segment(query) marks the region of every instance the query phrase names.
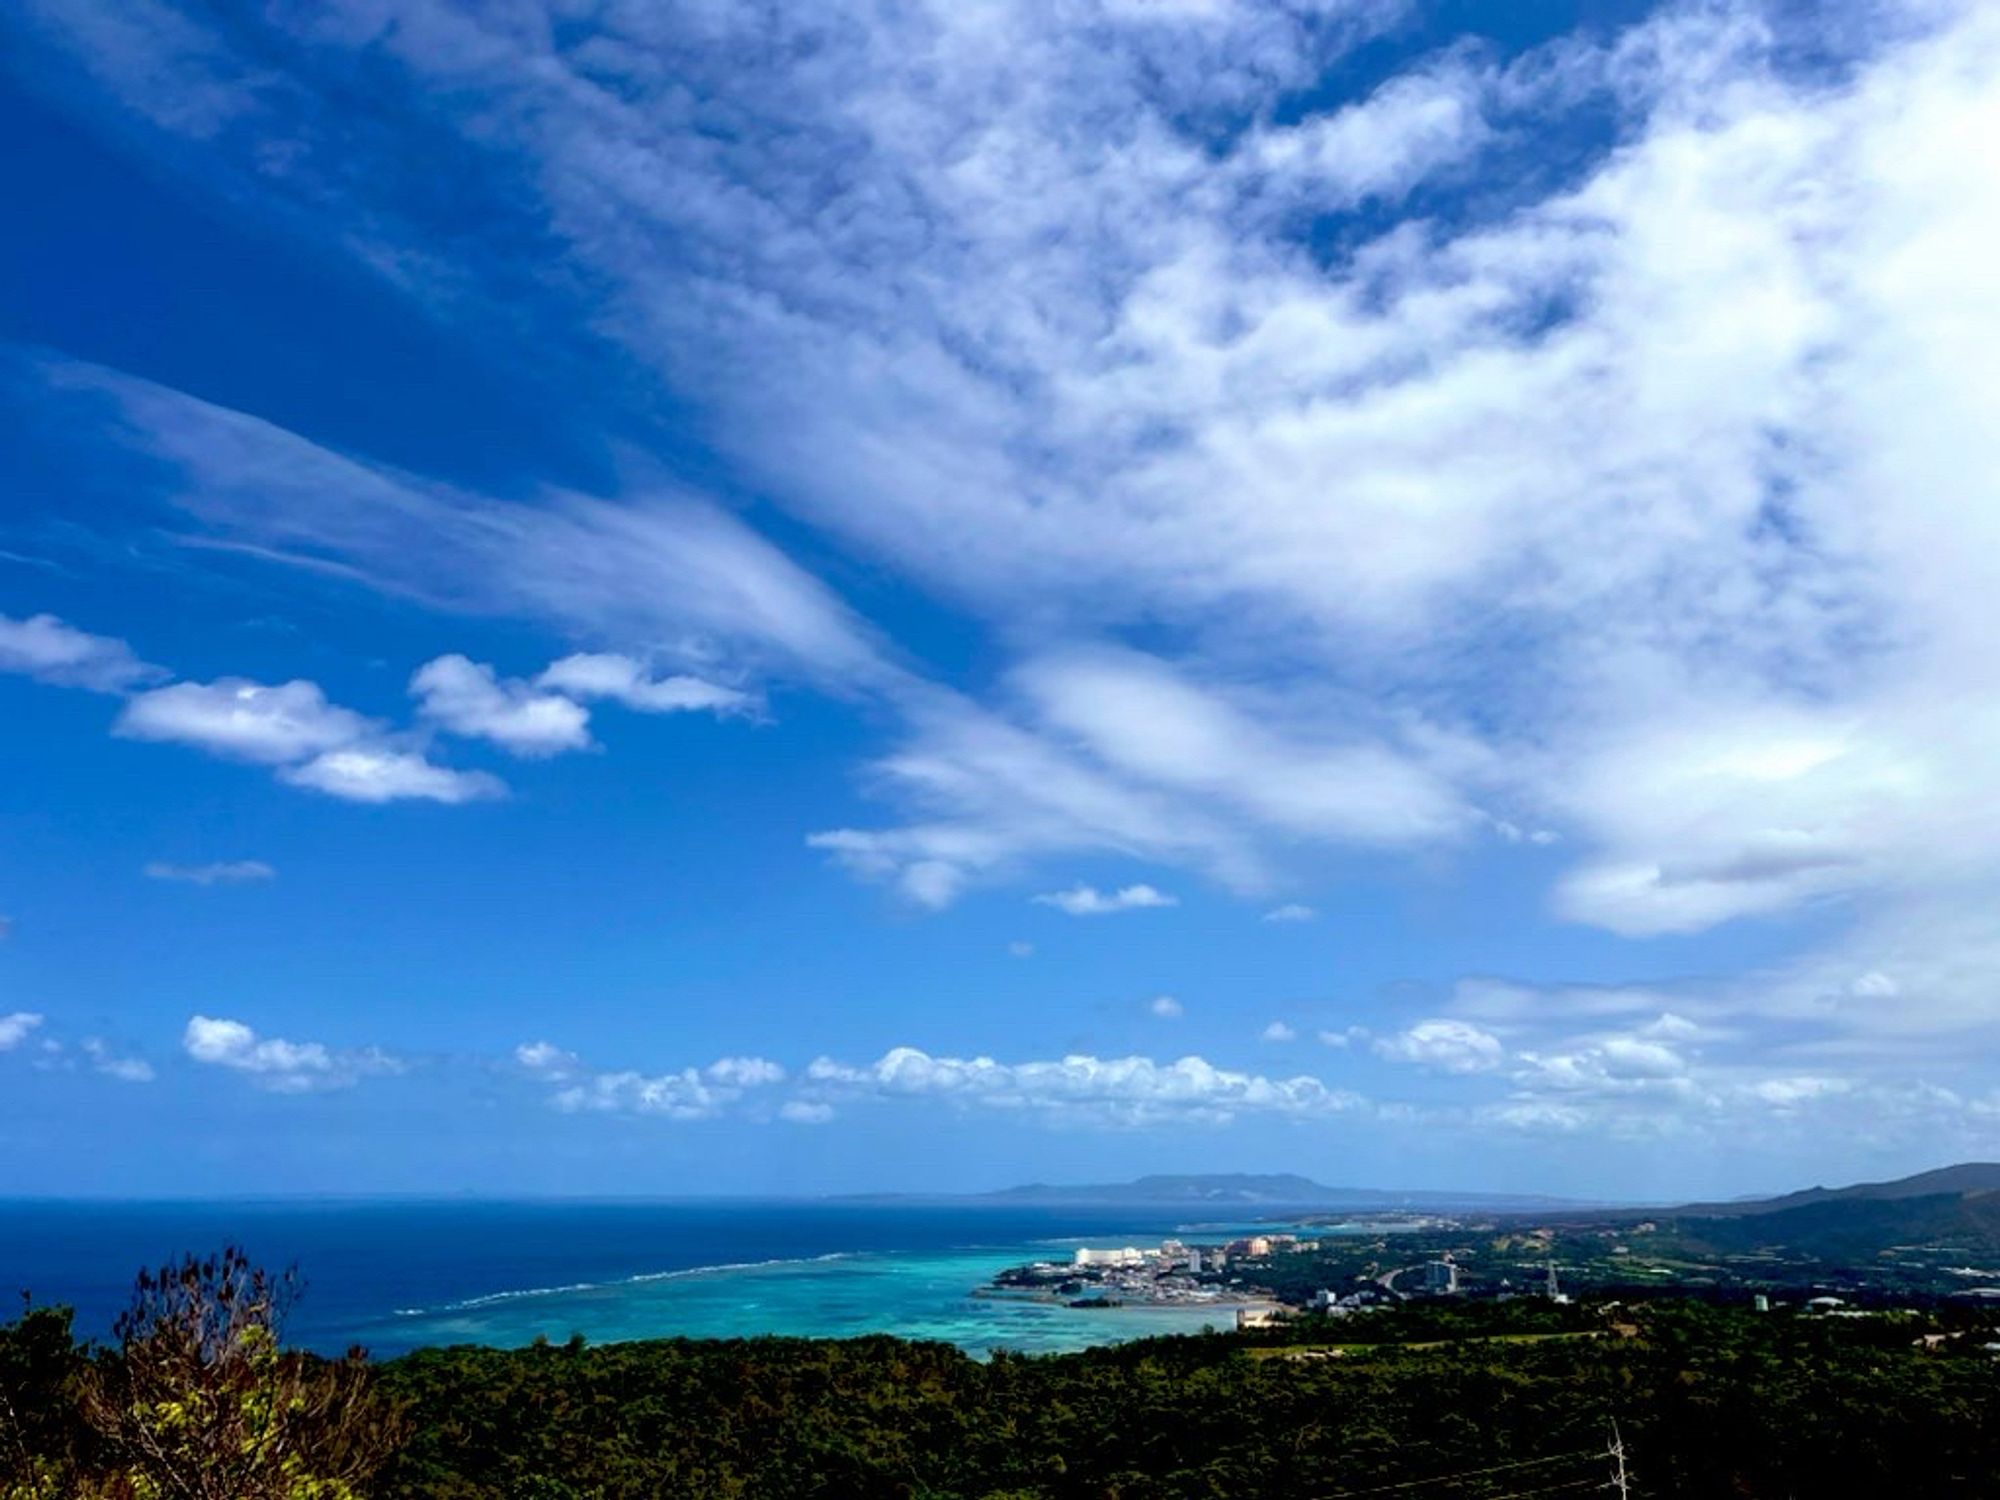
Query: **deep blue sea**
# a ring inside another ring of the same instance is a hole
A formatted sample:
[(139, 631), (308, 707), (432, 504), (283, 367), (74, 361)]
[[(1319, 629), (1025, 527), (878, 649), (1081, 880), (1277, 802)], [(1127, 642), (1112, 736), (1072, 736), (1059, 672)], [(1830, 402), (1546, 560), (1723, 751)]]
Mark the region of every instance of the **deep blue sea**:
[(450, 1342), (511, 1346), (581, 1333), (594, 1342), (675, 1335), (722, 1337), (773, 1334), (841, 1337), (876, 1332), (947, 1340), (978, 1354), (997, 1348), (1044, 1353), (1230, 1321), (1230, 1313), (1198, 1309), (1087, 1310), (971, 1297), (970, 1292), (1007, 1264), (1069, 1254), (1081, 1244), (1148, 1244), (1189, 1225), (1169, 1211), (736, 1201), (624, 1203), (244, 1202), (121, 1204), (0, 1201), (0, 1295), (26, 1289), (38, 1301), (72, 1304), (84, 1332), (101, 1336), (125, 1301), (137, 1268), (235, 1242), (266, 1266), (298, 1265), (307, 1287), (286, 1329), (288, 1341), (332, 1353), (358, 1342), (380, 1356)]

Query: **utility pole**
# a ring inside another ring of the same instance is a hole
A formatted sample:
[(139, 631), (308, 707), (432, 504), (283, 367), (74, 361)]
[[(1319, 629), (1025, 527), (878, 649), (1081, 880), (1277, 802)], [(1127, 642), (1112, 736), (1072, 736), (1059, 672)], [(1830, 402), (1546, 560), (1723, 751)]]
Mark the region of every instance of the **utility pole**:
[(1612, 1424), (1612, 1439), (1608, 1449), (1608, 1455), (1613, 1465), (1611, 1483), (1621, 1500), (1629, 1500), (1629, 1480), (1626, 1465), (1626, 1452), (1614, 1418)]

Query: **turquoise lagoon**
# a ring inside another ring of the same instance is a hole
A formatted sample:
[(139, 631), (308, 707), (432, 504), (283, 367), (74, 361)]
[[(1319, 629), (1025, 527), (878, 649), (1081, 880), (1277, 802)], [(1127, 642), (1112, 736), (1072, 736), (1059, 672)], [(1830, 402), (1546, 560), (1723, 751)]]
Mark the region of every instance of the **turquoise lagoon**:
[(438, 1344), (517, 1345), (579, 1333), (592, 1342), (668, 1337), (892, 1335), (948, 1341), (979, 1355), (994, 1349), (1044, 1353), (1234, 1322), (1229, 1306), (1086, 1309), (971, 1295), (1005, 1266), (1038, 1259), (1068, 1259), (1078, 1245), (1149, 1245), (1170, 1234), (1205, 1241), (1249, 1230), (1250, 1224), (1194, 1224), (1172, 1209), (968, 1206), (963, 1203), (724, 1200), (586, 1202), (238, 1201), (131, 1203), (0, 1201), (0, 1296), (25, 1288), (39, 1301), (73, 1305), (81, 1331), (103, 1337), (141, 1267), (235, 1243), (267, 1266), (298, 1265), (307, 1289), (285, 1330), (290, 1341), (331, 1354), (357, 1343), (384, 1357)]

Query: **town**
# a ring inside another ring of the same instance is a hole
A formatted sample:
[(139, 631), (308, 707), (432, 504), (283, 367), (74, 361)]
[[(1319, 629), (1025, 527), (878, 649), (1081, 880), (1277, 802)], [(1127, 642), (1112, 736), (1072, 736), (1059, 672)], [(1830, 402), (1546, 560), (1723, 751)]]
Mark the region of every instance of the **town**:
[(1415, 1301), (1502, 1302), (1530, 1299), (1547, 1306), (1680, 1296), (1761, 1309), (1789, 1305), (1807, 1313), (1855, 1315), (1893, 1307), (1968, 1305), (2000, 1301), (2000, 1277), (1983, 1224), (1968, 1236), (1963, 1227), (1914, 1220), (1907, 1214), (1858, 1234), (1851, 1209), (1798, 1215), (1715, 1217), (1585, 1214), (1539, 1221), (1516, 1215), (1377, 1214), (1365, 1220), (1330, 1217), (1209, 1242), (1170, 1236), (1156, 1246), (1080, 1247), (1068, 1258), (1009, 1267), (976, 1295), (1031, 1298), (1085, 1308), (1207, 1305), (1232, 1315), (1238, 1329), (1312, 1313), (1342, 1319)]

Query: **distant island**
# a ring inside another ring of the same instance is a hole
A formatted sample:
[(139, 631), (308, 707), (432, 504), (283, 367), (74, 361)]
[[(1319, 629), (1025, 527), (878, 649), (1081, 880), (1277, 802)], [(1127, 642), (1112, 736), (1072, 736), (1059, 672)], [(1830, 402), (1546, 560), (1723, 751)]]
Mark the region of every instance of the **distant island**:
[(1156, 1174), (1120, 1183), (1069, 1185), (1035, 1183), (975, 1194), (951, 1195), (878, 1194), (853, 1196), (850, 1201), (926, 1201), (1031, 1206), (1121, 1206), (1268, 1210), (1273, 1209), (1341, 1211), (1535, 1211), (1586, 1207), (1580, 1200), (1534, 1195), (1423, 1190), (1402, 1191), (1329, 1186), (1292, 1173), (1236, 1174)]

